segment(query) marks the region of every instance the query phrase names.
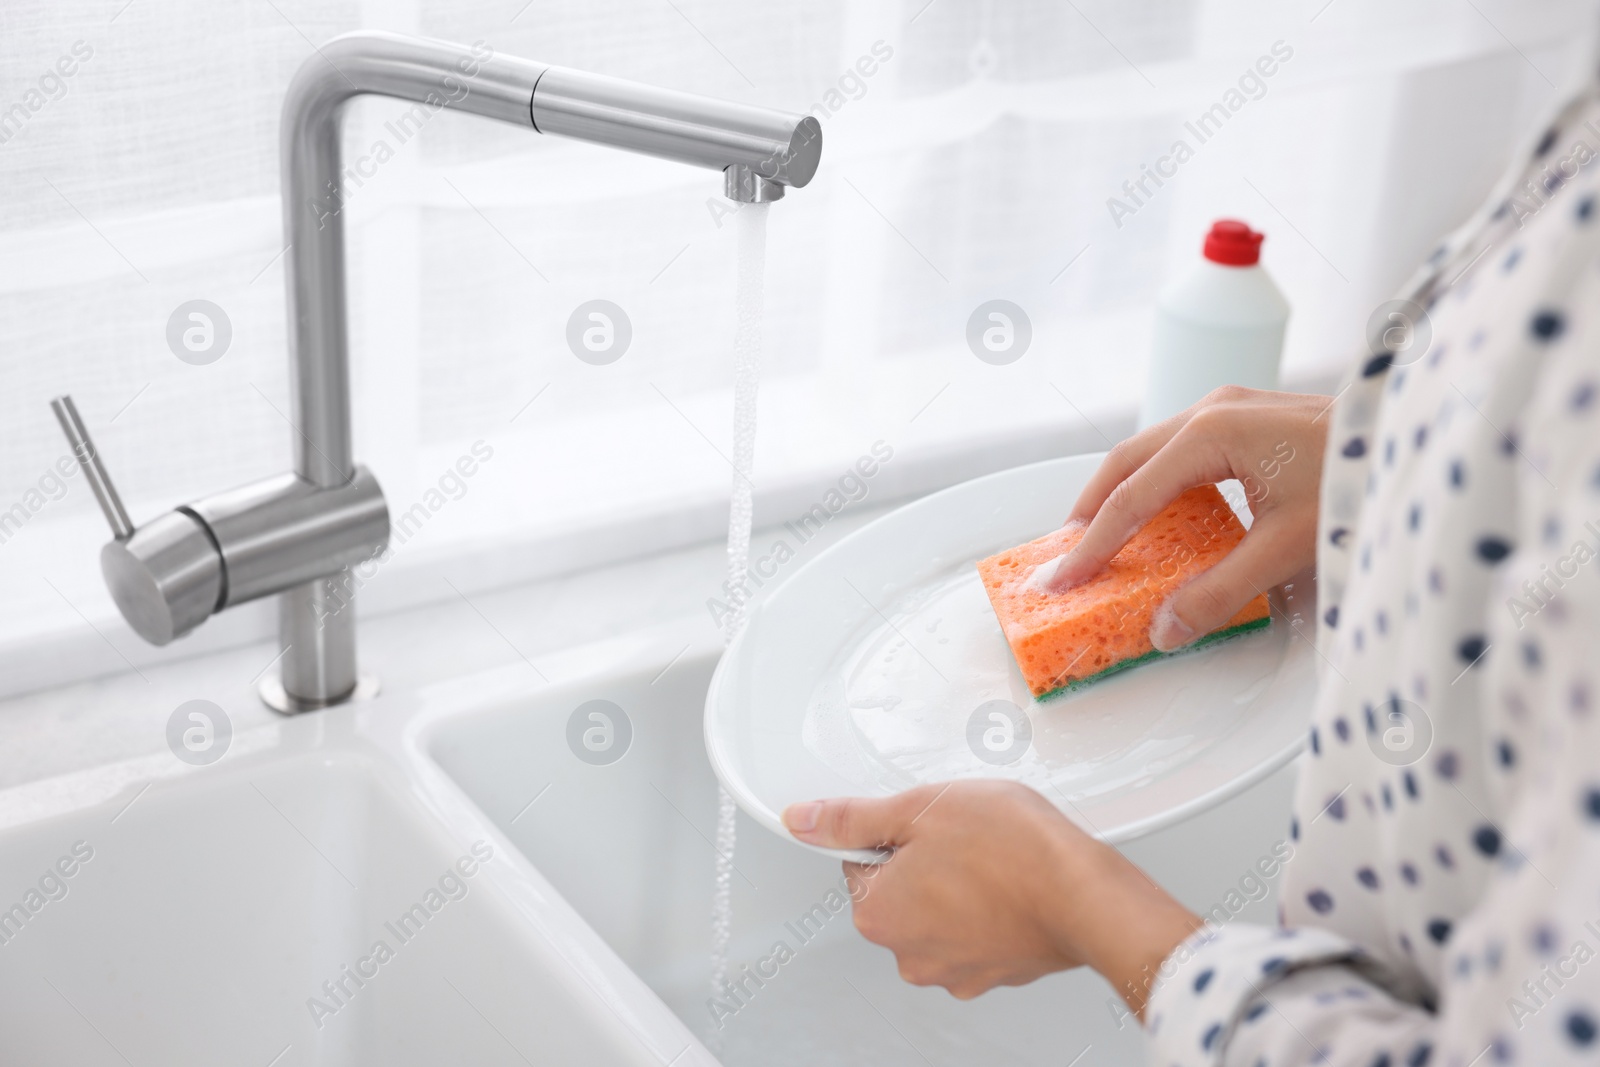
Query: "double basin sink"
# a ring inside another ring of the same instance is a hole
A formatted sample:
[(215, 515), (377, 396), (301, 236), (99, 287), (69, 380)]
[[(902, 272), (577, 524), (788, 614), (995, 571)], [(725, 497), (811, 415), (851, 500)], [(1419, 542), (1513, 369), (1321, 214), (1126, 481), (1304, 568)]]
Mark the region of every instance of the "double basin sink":
[[(840, 893), (839, 866), (743, 820), (733, 864), (732, 988), (712, 997), (709, 956), (717, 788), (701, 744), (701, 710), (718, 650), (687, 623), (582, 647), (543, 663), (549, 683), (509, 667), (239, 732), (222, 760), (197, 768), (164, 754), (0, 791), (0, 1063), (107, 1065), (600, 1064), (1130, 1064), (1142, 1062), (1142, 1037), (1098, 977), (1078, 971), (964, 1002), (901, 982), (892, 955), (857, 936)], [(1281, 818), (1256, 791), (1127, 849), (1193, 906), (1204, 907), (1281, 834)]]

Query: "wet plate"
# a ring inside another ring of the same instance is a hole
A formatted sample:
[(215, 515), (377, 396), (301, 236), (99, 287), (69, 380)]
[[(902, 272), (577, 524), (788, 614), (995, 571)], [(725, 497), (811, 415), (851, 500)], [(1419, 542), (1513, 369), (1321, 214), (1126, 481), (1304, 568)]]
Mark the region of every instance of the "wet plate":
[[(1080, 689), (1035, 702), (1017, 670), (974, 567), (974, 561), (1058, 527), (1102, 457), (1089, 454), (1029, 465), (970, 481), (921, 499), (863, 527), (805, 565), (755, 609), (715, 672), (706, 701), (705, 738), (712, 767), (746, 813), (786, 837), (778, 814), (788, 803), (825, 796), (885, 796), (918, 784), (968, 778), (1010, 778), (1034, 787), (1087, 831), (1114, 844), (1145, 835), (1223, 802), (1287, 763), (1302, 746), (1316, 680), (1312, 585), (1304, 580), (1272, 591), (1272, 626), (1112, 675)], [(880, 853), (838, 853), (870, 862)]]

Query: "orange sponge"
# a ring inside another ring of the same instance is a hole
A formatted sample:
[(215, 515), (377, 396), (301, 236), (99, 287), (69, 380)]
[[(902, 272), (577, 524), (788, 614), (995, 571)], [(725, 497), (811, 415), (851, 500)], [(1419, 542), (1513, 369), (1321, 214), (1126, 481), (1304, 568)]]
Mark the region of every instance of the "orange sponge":
[[(1070, 526), (978, 562), (977, 567), (1012, 653), (1035, 698), (1076, 686), (1159, 655), (1148, 637), (1154, 614), (1179, 587), (1220, 560), (1244, 537), (1245, 529), (1214, 485), (1189, 489), (1133, 536), (1099, 576), (1061, 594), (1047, 592), (1033, 579), (1036, 568), (1064, 554), (1082, 538), (1083, 526)], [(1221, 628), (1201, 638), (1202, 643), (1270, 624), (1268, 599), (1258, 595)]]

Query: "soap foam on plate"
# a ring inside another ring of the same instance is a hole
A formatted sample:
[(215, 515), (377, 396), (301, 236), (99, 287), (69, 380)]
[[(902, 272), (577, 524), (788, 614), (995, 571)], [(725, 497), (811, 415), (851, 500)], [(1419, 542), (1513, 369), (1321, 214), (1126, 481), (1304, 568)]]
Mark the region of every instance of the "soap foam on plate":
[[(922, 783), (971, 778), (1006, 778), (1023, 781), (1059, 802), (1133, 788), (1178, 764), (1199, 738), (1189, 731), (1175, 731), (1171, 724), (1182, 718), (1182, 702), (1237, 691), (1241, 681), (1271, 677), (1283, 652), (1278, 641), (1234, 641), (1140, 666), (1140, 670), (1036, 702), (1015, 663), (980, 578), (970, 563), (963, 563), (908, 592), (852, 635), (812, 689), (801, 728), (801, 742), (818, 760), (867, 792), (897, 792)], [(1032, 744), (1014, 763), (996, 766), (980, 760), (968, 745), (968, 722), (978, 708), (992, 700), (1007, 700), (1032, 720)]]

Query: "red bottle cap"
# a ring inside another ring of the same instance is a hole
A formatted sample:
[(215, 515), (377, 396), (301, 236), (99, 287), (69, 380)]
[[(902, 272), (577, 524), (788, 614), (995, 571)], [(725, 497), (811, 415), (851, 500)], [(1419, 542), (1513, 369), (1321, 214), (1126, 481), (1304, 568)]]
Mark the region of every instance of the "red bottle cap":
[(1258, 264), (1260, 257), (1260, 247), (1264, 239), (1264, 234), (1252, 230), (1245, 222), (1225, 219), (1215, 222), (1205, 241), (1203, 250), (1205, 258), (1220, 264), (1243, 267)]

